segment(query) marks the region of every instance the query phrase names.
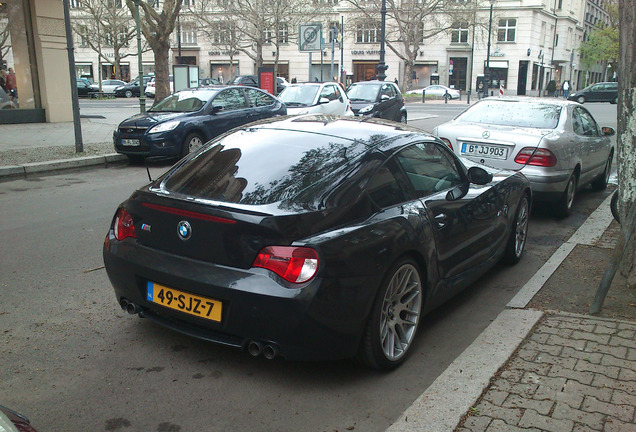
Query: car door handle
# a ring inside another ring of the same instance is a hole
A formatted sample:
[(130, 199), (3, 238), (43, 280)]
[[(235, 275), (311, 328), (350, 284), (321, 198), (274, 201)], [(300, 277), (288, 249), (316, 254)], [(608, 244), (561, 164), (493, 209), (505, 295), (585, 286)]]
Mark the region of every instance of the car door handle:
[(446, 214), (442, 213), (440, 213), (434, 217), (434, 219), (439, 229), (440, 228), (444, 228), (446, 225), (447, 218)]

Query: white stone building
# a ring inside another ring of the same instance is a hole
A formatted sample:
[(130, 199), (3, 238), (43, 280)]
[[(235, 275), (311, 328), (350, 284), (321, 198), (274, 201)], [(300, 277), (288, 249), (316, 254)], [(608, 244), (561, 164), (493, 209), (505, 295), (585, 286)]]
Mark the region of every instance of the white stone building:
[[(604, 0), (497, 0), (492, 3), (493, 13), (489, 63), (494, 92), (503, 85), (505, 94), (536, 95), (552, 79), (559, 82), (569, 79), (574, 90), (584, 83), (585, 72), (581, 71), (578, 50), (589, 22), (589, 2), (602, 11)], [(333, 14), (326, 16), (322, 23), (325, 42), (322, 52), (299, 52), (296, 34), (299, 30), (288, 28), (278, 34), (282, 42), (277, 53), (275, 45), (266, 45), (263, 51), (263, 66), (272, 66), (278, 54), (278, 75), (301, 82), (311, 80), (330, 80), (332, 76), (340, 76), (340, 59), (349, 83), (375, 77), (379, 56), (379, 29), (357, 25), (350, 5), (344, 1), (331, 0)], [(418, 53), (413, 73), (413, 87), (423, 87), (435, 82), (463, 90), (475, 91), (478, 79), (485, 74), (487, 57), (487, 32), (484, 27), (475, 31), (468, 23), (459, 22), (450, 30), (428, 40)], [(227, 49), (212, 42), (198, 29), (193, 15), (186, 10), (181, 15), (180, 51), (182, 63), (199, 65), (200, 77), (220, 78), (225, 82), (237, 75), (257, 74), (254, 61), (244, 53), (236, 52), (231, 65)], [(75, 54), (78, 75), (98, 79), (98, 71), (101, 67), (103, 79), (113, 74), (112, 66), (99, 58), (78, 36)], [(391, 50), (386, 48), (387, 80), (397, 80), (403, 88), (405, 71), (404, 64)], [(333, 55), (333, 66), (329, 28), (344, 22), (344, 36), (341, 49), (336, 43)], [(122, 73), (125, 80), (138, 75), (137, 60), (135, 56), (122, 59)], [(490, 0), (482, 0), (476, 12), (477, 21), (487, 24), (491, 5)], [(144, 73), (152, 72), (154, 67), (152, 51), (143, 53)], [(176, 63), (179, 53), (177, 32), (174, 33), (171, 60)], [(602, 78), (602, 74), (588, 75), (588, 83)], [(81, 19), (81, 8), (74, 8), (75, 19)], [(131, 43), (128, 50), (135, 53), (137, 44)]]

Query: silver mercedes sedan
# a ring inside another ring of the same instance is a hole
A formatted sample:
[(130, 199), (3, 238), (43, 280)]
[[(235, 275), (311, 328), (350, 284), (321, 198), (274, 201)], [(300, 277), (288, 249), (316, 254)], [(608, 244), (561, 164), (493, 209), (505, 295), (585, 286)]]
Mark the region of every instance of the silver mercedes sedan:
[(558, 216), (565, 217), (570, 214), (577, 190), (589, 184), (596, 190), (605, 190), (609, 178), (614, 150), (610, 137), (616, 133), (612, 127), (600, 127), (589, 112), (578, 103), (545, 98), (489, 98), (480, 101), (450, 121), (435, 128), (432, 133), (438, 136), (457, 154), (479, 163), (493, 167), (520, 171), (529, 179), (536, 199), (555, 203), (554, 208)]

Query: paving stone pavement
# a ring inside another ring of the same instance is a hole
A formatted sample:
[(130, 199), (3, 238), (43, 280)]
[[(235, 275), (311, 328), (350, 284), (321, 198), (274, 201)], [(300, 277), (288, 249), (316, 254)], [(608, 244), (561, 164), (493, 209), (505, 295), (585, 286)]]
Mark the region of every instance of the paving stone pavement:
[(560, 312), (548, 312), (535, 327), (515, 353), (493, 378), (489, 386), (456, 429), (457, 432), (636, 432), (636, 322), (606, 319)]

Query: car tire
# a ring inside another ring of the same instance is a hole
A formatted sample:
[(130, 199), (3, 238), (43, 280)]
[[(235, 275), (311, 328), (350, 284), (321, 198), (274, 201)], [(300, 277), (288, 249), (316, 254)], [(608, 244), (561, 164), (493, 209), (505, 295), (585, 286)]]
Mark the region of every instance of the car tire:
[(400, 116), (400, 121), (399, 119), (400, 123), (408, 124), (407, 123), (407, 117), (406, 113), (402, 113)]
[(130, 90), (126, 90), (124, 94), (125, 97), (127, 98), (131, 98), (133, 96), (133, 92)]
[(610, 209), (613, 216), (616, 221), (620, 224), (620, 215), (618, 209), (618, 190), (615, 190), (611, 198), (610, 205)]
[(185, 157), (189, 154), (194, 152), (201, 148), (205, 142), (199, 134), (195, 133), (189, 133), (186, 137), (182, 145), (181, 153), (181, 157)]
[(594, 180), (592, 181), (591, 186), (594, 191), (602, 191), (606, 189), (608, 184), (609, 179), (611, 172), (613, 153), (611, 153), (606, 162), (605, 168), (602, 174)]
[(570, 215), (573, 205), (576, 193), (577, 187), (577, 178), (576, 173), (573, 173), (568, 181), (566, 187), (558, 201), (556, 207), (555, 206), (556, 215), (561, 218), (564, 218)]
[(390, 370), (396, 368), (405, 360), (411, 349), (421, 317), (424, 298), (421, 275), (417, 264), (412, 258), (404, 257), (396, 262), (387, 273), (378, 291), (359, 347), (358, 358), (362, 363), (374, 369), (383, 370)]
[(610, 102), (612, 104), (617, 104), (617, 100), (618, 98), (617, 97), (613, 98)]
[(503, 259), (506, 264), (512, 265), (517, 264), (520, 260), (524, 250), (527, 238), (530, 208), (528, 196), (524, 194), (518, 204), (516, 213), (511, 228), (510, 236), (507, 243)]
[(578, 98), (576, 99), (578, 103), (583, 104), (584, 104), (586, 100), (584, 96), (578, 96), (580, 97), (576, 97)]

